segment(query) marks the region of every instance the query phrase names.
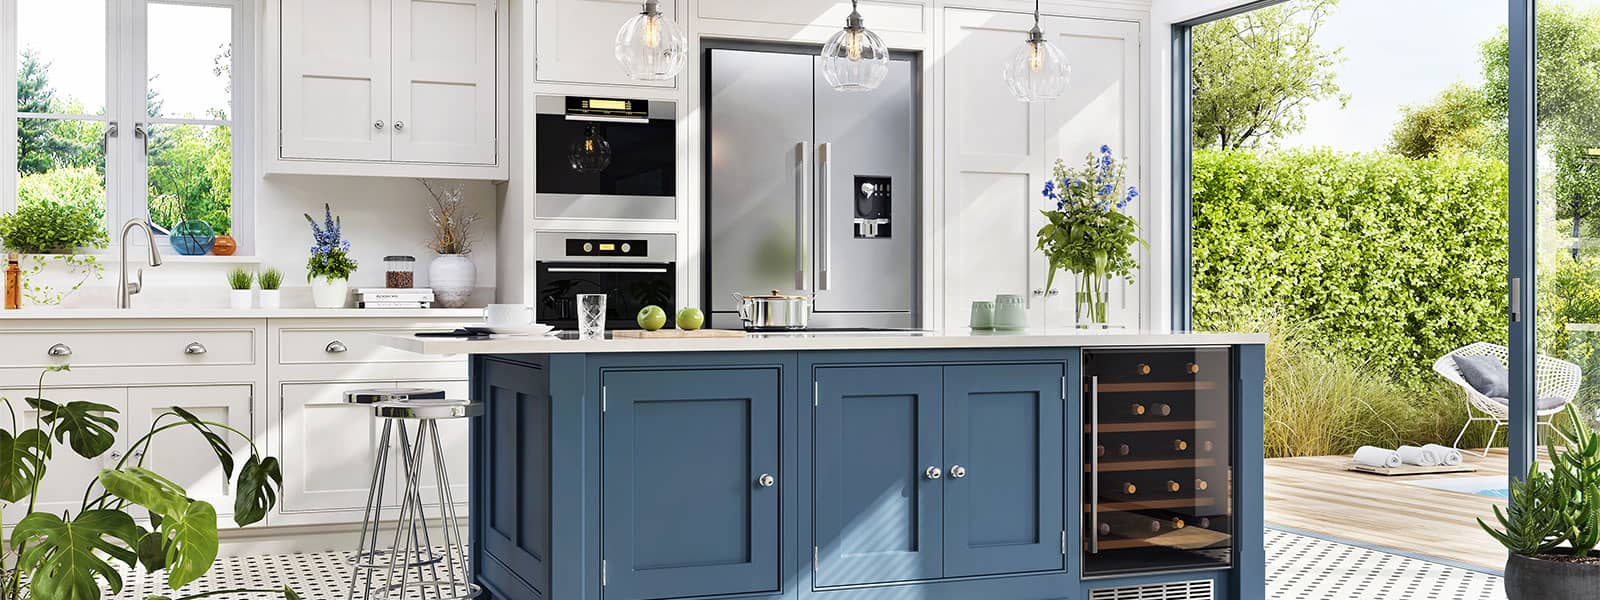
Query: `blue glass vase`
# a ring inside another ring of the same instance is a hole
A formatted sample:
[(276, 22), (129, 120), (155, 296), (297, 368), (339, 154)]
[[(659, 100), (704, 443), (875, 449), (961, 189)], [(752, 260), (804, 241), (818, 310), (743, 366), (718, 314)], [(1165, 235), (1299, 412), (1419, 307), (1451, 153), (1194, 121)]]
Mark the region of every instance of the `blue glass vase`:
[(193, 220), (186, 220), (176, 224), (172, 229), (169, 236), (171, 245), (178, 254), (188, 256), (197, 256), (209, 254), (215, 244), (216, 236), (214, 229), (206, 222)]

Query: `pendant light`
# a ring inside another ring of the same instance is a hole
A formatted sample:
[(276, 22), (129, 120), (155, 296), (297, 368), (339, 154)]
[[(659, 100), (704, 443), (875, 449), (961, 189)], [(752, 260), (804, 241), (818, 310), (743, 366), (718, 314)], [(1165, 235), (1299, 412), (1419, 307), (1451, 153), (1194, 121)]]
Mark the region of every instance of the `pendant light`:
[(668, 17), (661, 13), (658, 0), (645, 0), (640, 13), (627, 21), (618, 32), (615, 41), (615, 56), (629, 77), (636, 80), (669, 80), (680, 74), (686, 64), (687, 54), (687, 38), (683, 29)]
[(881, 38), (864, 26), (864, 20), (856, 8), (856, 0), (851, 1), (852, 10), (843, 29), (831, 37), (822, 50), (821, 58), (824, 77), (835, 90), (846, 92), (863, 92), (875, 89), (887, 77), (889, 56), (887, 47)]
[(585, 125), (583, 138), (577, 141), (571, 146), (569, 154), (569, 164), (576, 173), (590, 174), (603, 172), (611, 164), (612, 152), (610, 144), (598, 131), (594, 125)]
[(1048, 101), (1059, 97), (1064, 93), (1070, 77), (1071, 67), (1061, 51), (1046, 39), (1040, 25), (1039, 1), (1035, 0), (1034, 23), (1026, 43), (1015, 52), (1005, 66), (1003, 76), (1014, 95), (1020, 100), (1028, 102)]

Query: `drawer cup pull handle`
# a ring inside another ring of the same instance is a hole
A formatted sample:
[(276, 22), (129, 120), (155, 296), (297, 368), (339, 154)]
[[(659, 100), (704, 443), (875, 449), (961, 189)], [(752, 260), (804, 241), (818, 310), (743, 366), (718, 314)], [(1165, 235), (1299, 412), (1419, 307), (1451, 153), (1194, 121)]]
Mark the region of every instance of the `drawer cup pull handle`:
[(335, 340), (328, 343), (325, 347), (325, 352), (332, 354), (343, 353), (348, 351), (348, 347), (339, 340)]
[(207, 353), (207, 348), (202, 344), (198, 342), (190, 342), (184, 349), (184, 353), (188, 355), (202, 355)]
[(64, 357), (71, 356), (73, 352), (69, 346), (61, 343), (56, 343), (47, 350), (47, 355), (54, 357)]
[(925, 477), (929, 480), (937, 480), (941, 478), (942, 474), (941, 469), (936, 466), (929, 466), (925, 471)]
[(965, 477), (967, 473), (966, 469), (960, 465), (955, 465), (950, 468), (950, 476), (954, 479), (960, 479)]
[(758, 485), (763, 488), (769, 488), (774, 486), (776, 482), (774, 477), (770, 474), (761, 474), (757, 480)]

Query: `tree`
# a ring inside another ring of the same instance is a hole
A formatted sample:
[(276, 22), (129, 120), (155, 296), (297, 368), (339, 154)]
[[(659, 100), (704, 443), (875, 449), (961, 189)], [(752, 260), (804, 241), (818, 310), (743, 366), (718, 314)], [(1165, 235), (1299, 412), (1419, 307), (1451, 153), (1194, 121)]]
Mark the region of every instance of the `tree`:
[[(17, 122), (18, 160), (17, 168), (19, 173), (26, 175), (46, 172), (54, 166), (56, 156), (64, 153), (65, 147), (51, 132), (54, 121), (45, 119), (19, 118)], [(25, 49), (20, 56), (17, 75), (17, 110), (19, 114), (52, 112), (55, 102), (55, 92), (48, 82), (48, 65), (40, 60), (36, 52)]]
[(1314, 38), (1330, 13), (1336, 8), (1339, 0), (1294, 0), (1284, 4), (1264, 8), (1196, 27), (1193, 31), (1193, 138), (1196, 146), (1228, 149), (1251, 148), (1302, 130), (1305, 125), (1305, 109), (1314, 102), (1336, 98), (1342, 106), (1349, 98), (1340, 92), (1333, 67), (1340, 62), (1340, 49), (1324, 49)]
[(1481, 90), (1459, 82), (1448, 87), (1429, 103), (1417, 106), (1409, 106), (1401, 108), (1401, 116), (1392, 133), (1390, 149), (1397, 154), (1415, 159), (1427, 158), (1443, 154), (1478, 151), (1484, 148), (1491, 134), (1488, 122), (1492, 114)]

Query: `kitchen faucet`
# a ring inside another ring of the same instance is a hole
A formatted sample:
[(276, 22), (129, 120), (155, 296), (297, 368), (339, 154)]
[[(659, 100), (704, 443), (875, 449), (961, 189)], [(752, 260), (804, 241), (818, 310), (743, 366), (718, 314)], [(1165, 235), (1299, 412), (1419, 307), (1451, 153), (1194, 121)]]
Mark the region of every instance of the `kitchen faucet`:
[(135, 228), (142, 229), (145, 235), (149, 254), (149, 266), (153, 268), (162, 266), (162, 260), (157, 247), (155, 238), (148, 224), (138, 219), (133, 219), (126, 223), (121, 230), (119, 246), (120, 253), (119, 257), (118, 302), (118, 308), (126, 309), (131, 307), (131, 295), (139, 293), (142, 287), (142, 278), (143, 268), (138, 269), (136, 281), (130, 282), (127, 269), (128, 235)]

